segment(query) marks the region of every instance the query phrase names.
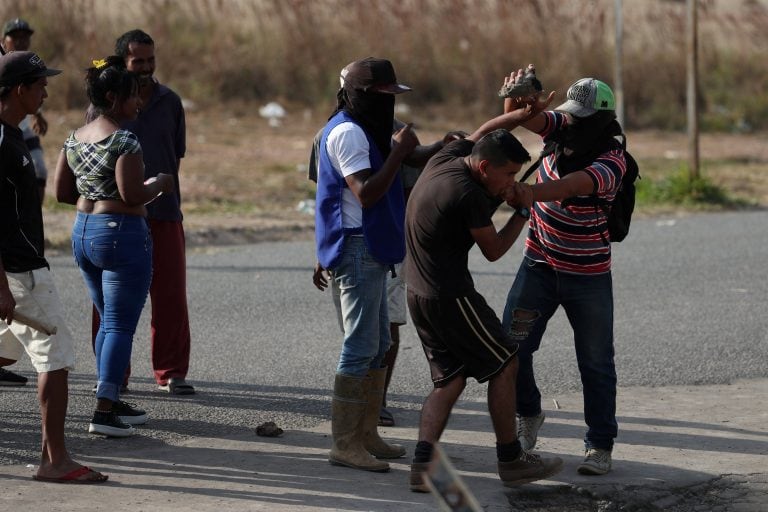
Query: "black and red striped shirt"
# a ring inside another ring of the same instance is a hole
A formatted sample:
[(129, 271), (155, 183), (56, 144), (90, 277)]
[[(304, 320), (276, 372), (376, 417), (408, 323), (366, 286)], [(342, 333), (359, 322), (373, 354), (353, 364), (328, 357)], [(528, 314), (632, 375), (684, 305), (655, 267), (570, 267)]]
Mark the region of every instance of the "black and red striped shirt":
[[(602, 208), (595, 207), (594, 196), (580, 196), (563, 206), (561, 201), (535, 202), (531, 211), (530, 227), (526, 243), (525, 256), (535, 261), (545, 262), (556, 271), (573, 274), (601, 274), (611, 271), (611, 250), (606, 215)], [(583, 169), (594, 181), (594, 193), (600, 199), (610, 201), (614, 198), (626, 169), (626, 163), (623, 151), (618, 149), (604, 152), (590, 165)], [(560, 179), (555, 154), (551, 154), (543, 158), (537, 173), (537, 183), (545, 183)], [(567, 125), (567, 116), (558, 112), (548, 111), (545, 129), (540, 134), (543, 138)]]

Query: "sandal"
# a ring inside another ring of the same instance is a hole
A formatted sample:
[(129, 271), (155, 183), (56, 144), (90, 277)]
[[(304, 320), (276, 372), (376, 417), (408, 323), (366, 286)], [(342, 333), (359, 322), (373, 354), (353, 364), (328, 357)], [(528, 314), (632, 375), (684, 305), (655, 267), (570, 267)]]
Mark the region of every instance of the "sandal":
[(170, 377), (165, 385), (159, 385), (158, 389), (165, 391), (173, 395), (191, 395), (195, 394), (195, 390), (193, 386), (187, 383), (184, 378)]
[[(81, 467), (70, 472), (60, 477), (48, 477), (37, 475), (33, 475), (34, 480), (43, 482), (69, 484), (98, 484), (106, 482), (108, 480), (108, 476), (92, 470), (86, 466), (81, 466)], [(86, 476), (88, 474), (89, 478), (80, 478)]]

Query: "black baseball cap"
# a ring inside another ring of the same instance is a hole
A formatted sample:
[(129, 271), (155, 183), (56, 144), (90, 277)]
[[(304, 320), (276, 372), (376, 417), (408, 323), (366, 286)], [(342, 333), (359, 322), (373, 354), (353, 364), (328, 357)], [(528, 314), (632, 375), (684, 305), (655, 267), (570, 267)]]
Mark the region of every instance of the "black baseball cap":
[(341, 72), (342, 87), (346, 86), (359, 90), (382, 93), (395, 94), (411, 91), (410, 87), (398, 83), (392, 63), (388, 60), (370, 57), (349, 63)]
[(10, 33), (16, 31), (24, 31), (31, 34), (35, 32), (31, 27), (28, 22), (20, 18), (15, 18), (5, 23), (3, 30), (3, 37), (7, 36)]
[(57, 75), (61, 73), (61, 70), (48, 68), (40, 57), (33, 52), (27, 51), (12, 51), (0, 57), (0, 86), (13, 86), (32, 79)]

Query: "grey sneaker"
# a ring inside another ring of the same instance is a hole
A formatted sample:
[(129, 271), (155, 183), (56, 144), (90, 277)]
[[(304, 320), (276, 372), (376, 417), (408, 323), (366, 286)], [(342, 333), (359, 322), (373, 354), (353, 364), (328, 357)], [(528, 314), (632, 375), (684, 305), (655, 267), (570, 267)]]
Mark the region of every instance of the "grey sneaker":
[(519, 458), (514, 461), (508, 462), (498, 462), (498, 471), (500, 478), (505, 486), (512, 487), (547, 478), (560, 472), (563, 466), (563, 460), (557, 457), (547, 458), (541, 457), (523, 450)]
[(577, 468), (578, 473), (585, 475), (603, 475), (609, 472), (611, 469), (612, 464), (611, 451), (597, 448), (591, 448), (586, 450), (584, 460)]
[(545, 419), (545, 415), (542, 411), (539, 415), (529, 417), (517, 415), (517, 436), (523, 450), (528, 451), (532, 451), (537, 443), (538, 432)]

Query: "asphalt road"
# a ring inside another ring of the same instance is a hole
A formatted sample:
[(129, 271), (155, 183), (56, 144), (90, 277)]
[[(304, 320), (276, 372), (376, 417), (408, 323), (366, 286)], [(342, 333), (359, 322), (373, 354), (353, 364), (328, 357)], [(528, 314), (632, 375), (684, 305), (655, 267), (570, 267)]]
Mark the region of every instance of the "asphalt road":
[[(86, 434), (93, 405), (94, 370), (89, 340), (90, 310), (83, 282), (70, 256), (49, 259), (78, 344), (78, 369), (72, 373), (67, 431), (69, 447), (76, 453), (91, 454), (174, 443), (195, 436), (236, 436), (270, 420), (285, 428), (309, 428), (329, 418), (333, 373), (341, 340), (329, 292), (321, 293), (311, 285), (314, 248), (310, 240), (197, 250), (188, 255), (188, 288), (194, 356), (188, 378), (200, 392), (193, 397), (172, 397), (157, 390), (150, 376), (148, 315), (146, 308), (135, 337), (131, 393), (123, 397), (147, 409), (152, 419), (137, 438), (104, 440)], [(626, 242), (614, 245), (614, 284), (616, 304), (616, 359), (620, 386), (702, 385), (768, 376), (768, 245), (766, 241), (767, 211), (691, 215), (678, 218), (637, 219)], [(22, 388), (0, 388), (0, 464), (34, 463), (39, 445), (39, 417), (33, 384)], [(552, 397), (580, 389), (568, 322), (560, 311), (552, 321), (536, 361), (538, 381), (544, 393)], [(401, 350), (390, 392), (391, 407), (416, 410), (430, 387), (426, 364), (412, 326), (402, 328)], [(490, 264), (475, 250), (469, 259), (476, 285), (500, 315), (521, 256), (523, 246), (518, 242), (504, 259)], [(465, 392), (470, 397), (484, 397), (486, 388), (472, 383)], [(26, 358), (12, 368), (32, 378), (34, 374)]]

